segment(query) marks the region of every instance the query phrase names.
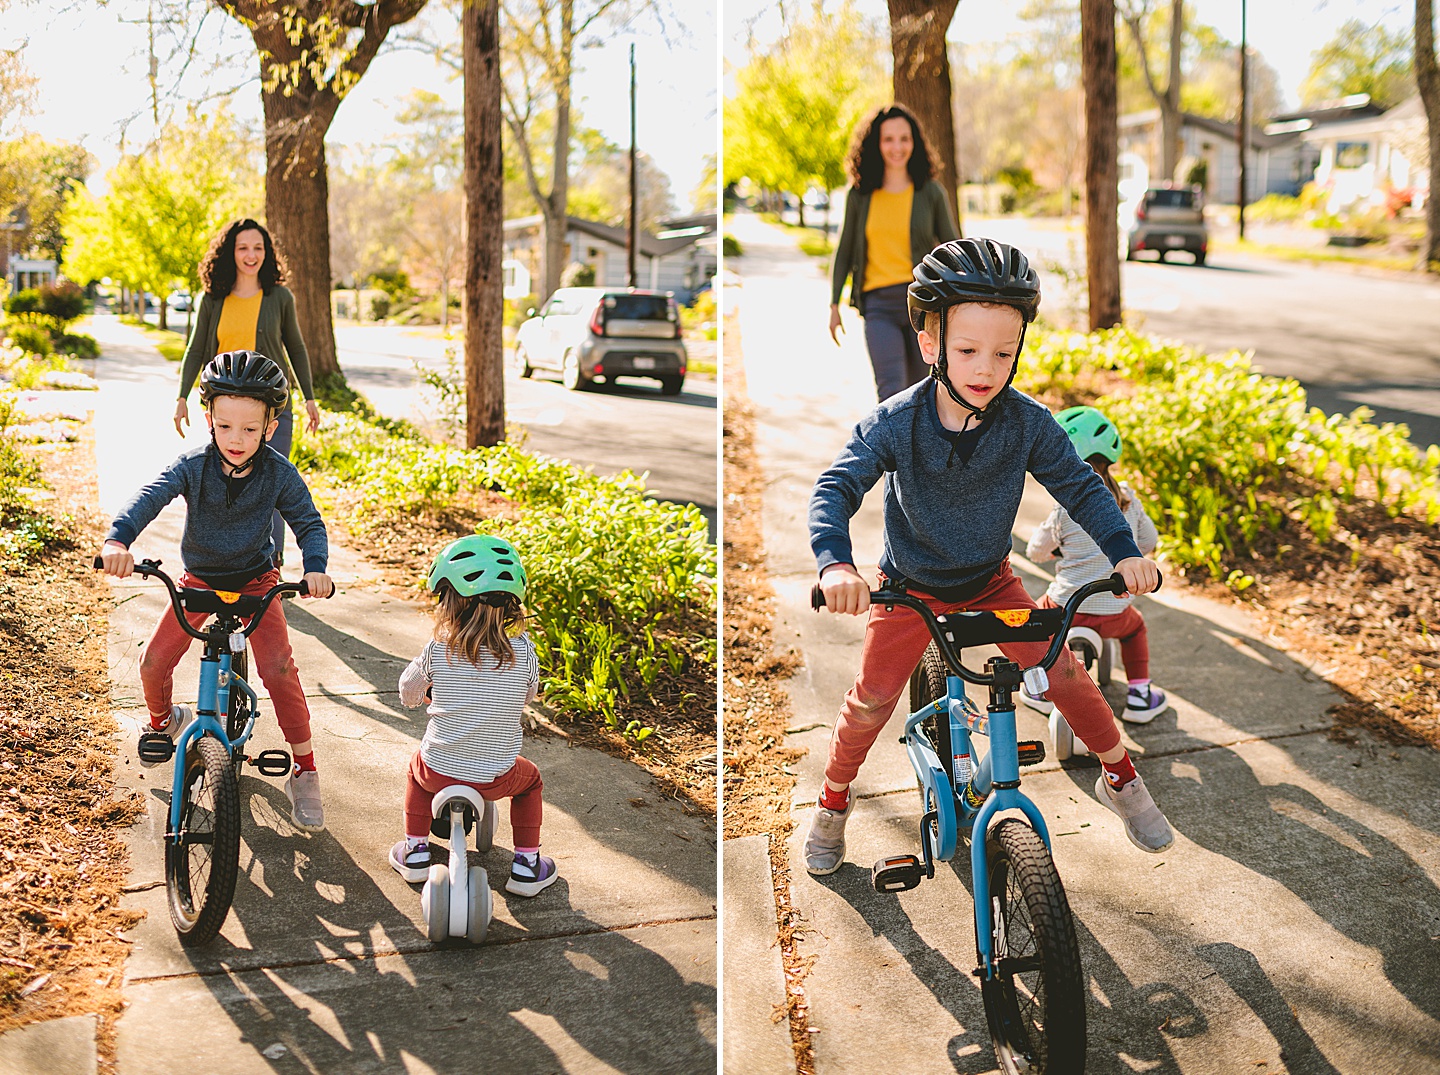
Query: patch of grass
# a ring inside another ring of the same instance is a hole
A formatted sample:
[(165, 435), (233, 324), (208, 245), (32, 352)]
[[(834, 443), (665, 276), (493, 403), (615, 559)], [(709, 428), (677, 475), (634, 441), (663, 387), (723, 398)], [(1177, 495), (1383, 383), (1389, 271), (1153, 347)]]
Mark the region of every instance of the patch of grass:
[(1217, 249), (1257, 255), (1284, 261), (1369, 267), (1396, 272), (1415, 272), (1417, 268), (1415, 256), (1401, 257), (1383, 254), (1361, 254), (1350, 252), (1343, 248), (1328, 247), (1312, 249), (1258, 243), (1248, 240), (1212, 240), (1211, 249), (1212, 255)]

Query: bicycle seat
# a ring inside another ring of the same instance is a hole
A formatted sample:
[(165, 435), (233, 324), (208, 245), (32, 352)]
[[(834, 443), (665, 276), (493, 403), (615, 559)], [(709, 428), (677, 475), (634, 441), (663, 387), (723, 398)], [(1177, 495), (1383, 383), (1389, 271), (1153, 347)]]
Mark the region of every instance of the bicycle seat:
[(959, 649), (982, 645), (1030, 641), (1047, 641), (1057, 633), (1064, 622), (1065, 609), (1057, 608), (954, 612), (937, 616), (936, 621), (945, 633), (946, 640)]

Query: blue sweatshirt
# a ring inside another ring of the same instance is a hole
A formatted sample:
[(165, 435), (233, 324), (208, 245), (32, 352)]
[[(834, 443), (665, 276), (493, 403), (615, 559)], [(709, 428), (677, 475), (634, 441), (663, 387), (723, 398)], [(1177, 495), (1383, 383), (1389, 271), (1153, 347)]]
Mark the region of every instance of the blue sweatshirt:
[(967, 459), (941, 424), (935, 401), (936, 381), (928, 379), (886, 400), (858, 424), (834, 463), (817, 479), (808, 512), (811, 545), (822, 573), (832, 563), (854, 563), (848, 525), (872, 485), (884, 478), (884, 550), (878, 566), (887, 577), (949, 601), (964, 600), (978, 593), (1011, 552), (1011, 534), (1023, 493), (1026, 471), (1033, 475), (1095, 540), (1112, 564), (1140, 555), (1129, 525), (1101, 478), (1078, 456), (1063, 429), (1045, 406), (1009, 386), (996, 398)]
[(240, 479), (226, 477), (214, 442), (184, 453), (156, 479), (138, 491), (116, 517), (106, 538), (129, 546), (172, 500), (183, 496), (188, 507), (180, 554), (186, 570), (218, 589), (237, 589), (270, 570), (274, 554), (272, 519), (276, 509), (295, 534), (303, 556), (305, 573), (325, 572), (328, 561), (328, 532), (296, 467), (267, 444), (260, 448), (250, 474)]

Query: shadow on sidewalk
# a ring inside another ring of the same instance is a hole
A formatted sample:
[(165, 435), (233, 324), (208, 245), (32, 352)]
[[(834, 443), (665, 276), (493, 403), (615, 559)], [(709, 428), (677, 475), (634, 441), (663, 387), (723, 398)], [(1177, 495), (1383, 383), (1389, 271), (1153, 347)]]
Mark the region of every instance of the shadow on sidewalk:
[[(664, 958), (618, 931), (604, 929), (571, 907), (564, 877), (532, 902), (502, 894), (510, 854), (501, 848), (482, 856), (470, 851), (471, 864), (486, 866), (497, 906), (504, 900), (519, 925), (493, 920), (486, 942), (478, 948), (459, 941), (433, 946), (330, 834), (302, 835), (288, 826), (285, 795), (267, 781), (245, 780), (242, 800), (259, 824), (247, 825), (231, 924), (241, 926), (250, 948), (235, 948), (222, 936), (206, 949), (184, 952), (245, 1040), (270, 1061), (274, 1071), (500, 1071), (520, 1073), (580, 1070), (597, 1061), (624, 1073), (714, 1069), (716, 1055), (704, 1022), (717, 1005), (713, 987), (685, 981)], [(286, 962), (256, 960), (256, 953), (290, 951)], [(545, 1042), (574, 1043), (560, 1054)], [(552, 933), (557, 917), (567, 922), (563, 934)], [(421, 885), (409, 886), (416, 904)]]

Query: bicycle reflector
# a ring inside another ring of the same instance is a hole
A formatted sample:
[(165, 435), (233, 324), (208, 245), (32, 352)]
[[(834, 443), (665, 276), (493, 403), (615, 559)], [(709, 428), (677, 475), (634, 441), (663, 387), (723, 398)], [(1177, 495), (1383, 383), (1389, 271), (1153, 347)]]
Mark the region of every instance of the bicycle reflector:
[(912, 854), (888, 856), (877, 861), (872, 868), (872, 886), (879, 893), (904, 891), (917, 887), (925, 876), (923, 867), (918, 858)]
[(142, 761), (152, 764), (161, 764), (170, 760), (175, 752), (175, 745), (167, 732), (148, 732), (140, 736), (137, 747), (137, 751)]

